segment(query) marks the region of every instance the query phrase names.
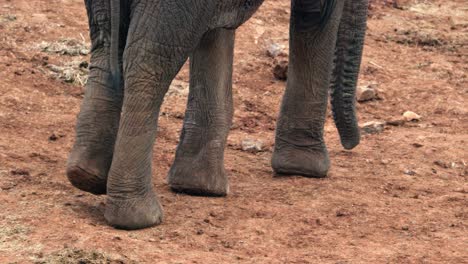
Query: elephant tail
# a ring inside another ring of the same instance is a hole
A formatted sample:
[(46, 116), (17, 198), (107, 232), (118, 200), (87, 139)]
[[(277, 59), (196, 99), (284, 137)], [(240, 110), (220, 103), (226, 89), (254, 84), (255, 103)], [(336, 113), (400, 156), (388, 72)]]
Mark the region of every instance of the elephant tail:
[(110, 57), (110, 68), (114, 87), (120, 87), (121, 76), (119, 58), (119, 53), (120, 31), (121, 9), (120, 0), (110, 0), (111, 24)]
[(335, 123), (340, 135), (342, 145), (346, 149), (352, 149), (358, 145), (360, 141), (360, 132), (356, 115), (355, 102), (356, 89), (363, 51), (364, 41), (366, 29), (368, 0), (349, 0), (345, 2), (342, 19), (339, 27), (334, 64), (334, 69), (330, 87), (331, 101)]

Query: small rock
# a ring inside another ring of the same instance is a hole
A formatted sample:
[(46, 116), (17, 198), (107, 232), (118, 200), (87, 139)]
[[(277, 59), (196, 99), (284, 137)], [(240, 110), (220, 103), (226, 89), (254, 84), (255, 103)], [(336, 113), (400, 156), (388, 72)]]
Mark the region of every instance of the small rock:
[(249, 139), (244, 139), (241, 144), (242, 146), (242, 150), (245, 151), (254, 153), (258, 152), (261, 152), (263, 149), (263, 142), (259, 140)]
[(377, 91), (371, 86), (362, 86), (357, 88), (357, 101), (359, 102), (363, 102), (370, 101), (376, 99), (377, 99)]
[(442, 168), (449, 169), (447, 168), (451, 168), (451, 166), (447, 163), (443, 161), (439, 160), (435, 160), (437, 161), (434, 161), (434, 164)]
[(80, 61), (79, 68), (85, 68), (85, 69), (89, 68), (89, 62), (85, 61), (82, 61), (81, 63)]
[(392, 119), (386, 122), (386, 124), (387, 124), (391, 126), (403, 126), (406, 122), (406, 120), (402, 118), (398, 118), (400, 119)]
[(349, 215), (349, 212), (348, 212), (344, 210), (338, 210), (336, 213), (336, 217), (344, 217)]
[(222, 244), (225, 248), (229, 249), (231, 249), (235, 246), (234, 245), (233, 243), (229, 241), (223, 241), (225, 240), (221, 241), (221, 246)]
[(272, 43), (268, 45), (267, 50), (267, 55), (272, 58), (275, 58), (283, 52), (283, 48), (280, 44), (276, 43)]
[(387, 159), (382, 159), (381, 162), (381, 164), (386, 165), (390, 164), (391, 162), (391, 160)]
[(407, 111), (403, 114), (403, 118), (408, 122), (416, 121), (416, 122), (421, 120), (421, 116), (411, 111)]
[(30, 176), (30, 172), (28, 170), (24, 169), (15, 169), (11, 171), (11, 174), (17, 176)]
[(385, 127), (385, 122), (375, 121), (369, 121), (371, 122), (364, 123), (361, 127), (362, 132), (365, 134), (375, 134), (379, 133), (383, 131)]
[(0, 184), (0, 189), (3, 190), (8, 191), (6, 190), (10, 190), (16, 187), (18, 185), (15, 183), (9, 183), (1, 185)]
[(282, 60), (275, 60), (274, 63), (273, 69), (273, 73), (276, 79), (283, 80), (287, 80), (288, 68), (288, 64), (289, 64), (288, 60), (284, 60), (284, 59)]
[(49, 136), (49, 140), (51, 141), (55, 141), (66, 136), (65, 134), (60, 133), (56, 134), (58, 133), (53, 133)]
[(417, 143), (412, 143), (412, 146), (416, 148), (420, 148), (424, 146), (423, 144)]
[(88, 55), (90, 51), (87, 49), (82, 49), (79, 51), (80, 55), (84, 55), (84, 56)]
[(58, 136), (54, 133), (53, 134), (49, 136), (49, 140), (52, 141), (54, 141), (58, 140)]
[(406, 169), (404, 170), (404, 174), (412, 176), (416, 175), (416, 172), (412, 170)]

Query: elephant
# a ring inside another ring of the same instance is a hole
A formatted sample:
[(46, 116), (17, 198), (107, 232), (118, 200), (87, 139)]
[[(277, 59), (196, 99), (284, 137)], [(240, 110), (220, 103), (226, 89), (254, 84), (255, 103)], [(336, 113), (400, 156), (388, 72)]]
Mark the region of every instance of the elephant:
[[(213, 196), (226, 196), (229, 190), (228, 180), (224, 166), (224, 152), (233, 117), (232, 77), (235, 35), (236, 29), (250, 18), (262, 4), (263, 0), (84, 0), (89, 21), (91, 44), (90, 72), (85, 94), (77, 119), (75, 142), (68, 159), (66, 173), (71, 184), (81, 190), (98, 195), (108, 194), (104, 216), (108, 224), (116, 228), (130, 230), (146, 228), (162, 223), (163, 211), (152, 186), (152, 154), (155, 141), (160, 106), (172, 81), (186, 61), (190, 60), (190, 86), (184, 122), (174, 161), (168, 175), (168, 184), (173, 191), (192, 195)], [(282, 175), (298, 175), (308, 177), (326, 177), (330, 166), (329, 156), (323, 137), (328, 99), (330, 93), (334, 119), (344, 148), (351, 149), (359, 144), (360, 138), (355, 109), (355, 93), (365, 38), (368, 0), (292, 0), (290, 24), (290, 57), (287, 83), (277, 123), (272, 161), (273, 172)]]

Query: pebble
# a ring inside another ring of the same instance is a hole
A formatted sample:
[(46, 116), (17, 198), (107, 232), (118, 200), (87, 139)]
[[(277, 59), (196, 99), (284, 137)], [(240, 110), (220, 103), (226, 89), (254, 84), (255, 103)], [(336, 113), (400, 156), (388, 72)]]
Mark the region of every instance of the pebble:
[(10, 171), (11, 174), (17, 176), (30, 176), (30, 172), (28, 170), (24, 169), (15, 169)]
[(441, 160), (436, 160), (435, 162), (434, 160), (434, 164), (442, 168), (449, 169), (449, 168), (453, 168), (454, 166), (455, 165)]
[(370, 101), (376, 99), (377, 99), (377, 91), (371, 86), (359, 86), (357, 90), (357, 101), (359, 102), (363, 102)]
[(54, 133), (53, 134), (49, 136), (49, 140), (52, 141), (54, 141), (58, 140), (58, 136)]
[(381, 164), (386, 165), (390, 164), (391, 162), (391, 160), (387, 159), (382, 159), (381, 162)]
[(410, 111), (406, 111), (403, 115), (403, 117), (407, 122), (416, 121), (416, 122), (421, 120), (421, 116), (417, 114), (414, 112)]
[(288, 60), (283, 59), (281, 60), (277, 60), (275, 59), (273, 67), (273, 73), (275, 78), (279, 80), (283, 80), (283, 81), (287, 80), (288, 76), (288, 67), (289, 63)]
[(85, 55), (85, 56), (89, 54), (91, 52), (87, 49), (82, 49), (79, 51), (80, 55)]
[(54, 132), (54, 133), (51, 134), (48, 139), (50, 141), (56, 141), (61, 138), (65, 137), (65, 135), (63, 134), (58, 134)]
[(261, 140), (249, 139), (244, 139), (241, 144), (242, 148), (243, 151), (255, 153), (257, 152), (261, 152), (263, 149), (264, 145), (262, 141)]
[(397, 118), (399, 119), (392, 119), (386, 122), (386, 124), (387, 124), (391, 126), (403, 126), (406, 122), (406, 120), (402, 118)]
[(349, 215), (349, 212), (348, 212), (344, 210), (339, 210), (336, 212), (336, 216), (339, 217), (344, 217)]
[(275, 58), (282, 53), (283, 53), (283, 48), (280, 44), (276, 43), (272, 43), (268, 45), (267, 50), (267, 55), (272, 58)]
[(361, 129), (364, 134), (377, 134), (382, 132), (385, 128), (385, 122), (377, 121), (371, 121), (363, 124), (362, 123)]

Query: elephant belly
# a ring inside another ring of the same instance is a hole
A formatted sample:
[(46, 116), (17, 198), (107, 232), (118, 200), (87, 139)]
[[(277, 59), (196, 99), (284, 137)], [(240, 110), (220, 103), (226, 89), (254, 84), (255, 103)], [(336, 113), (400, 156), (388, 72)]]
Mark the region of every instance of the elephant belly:
[(216, 27), (233, 28), (237, 28), (249, 19), (256, 12), (263, 2), (265, 0), (221, 0), (220, 3), (220, 14), (216, 22)]

